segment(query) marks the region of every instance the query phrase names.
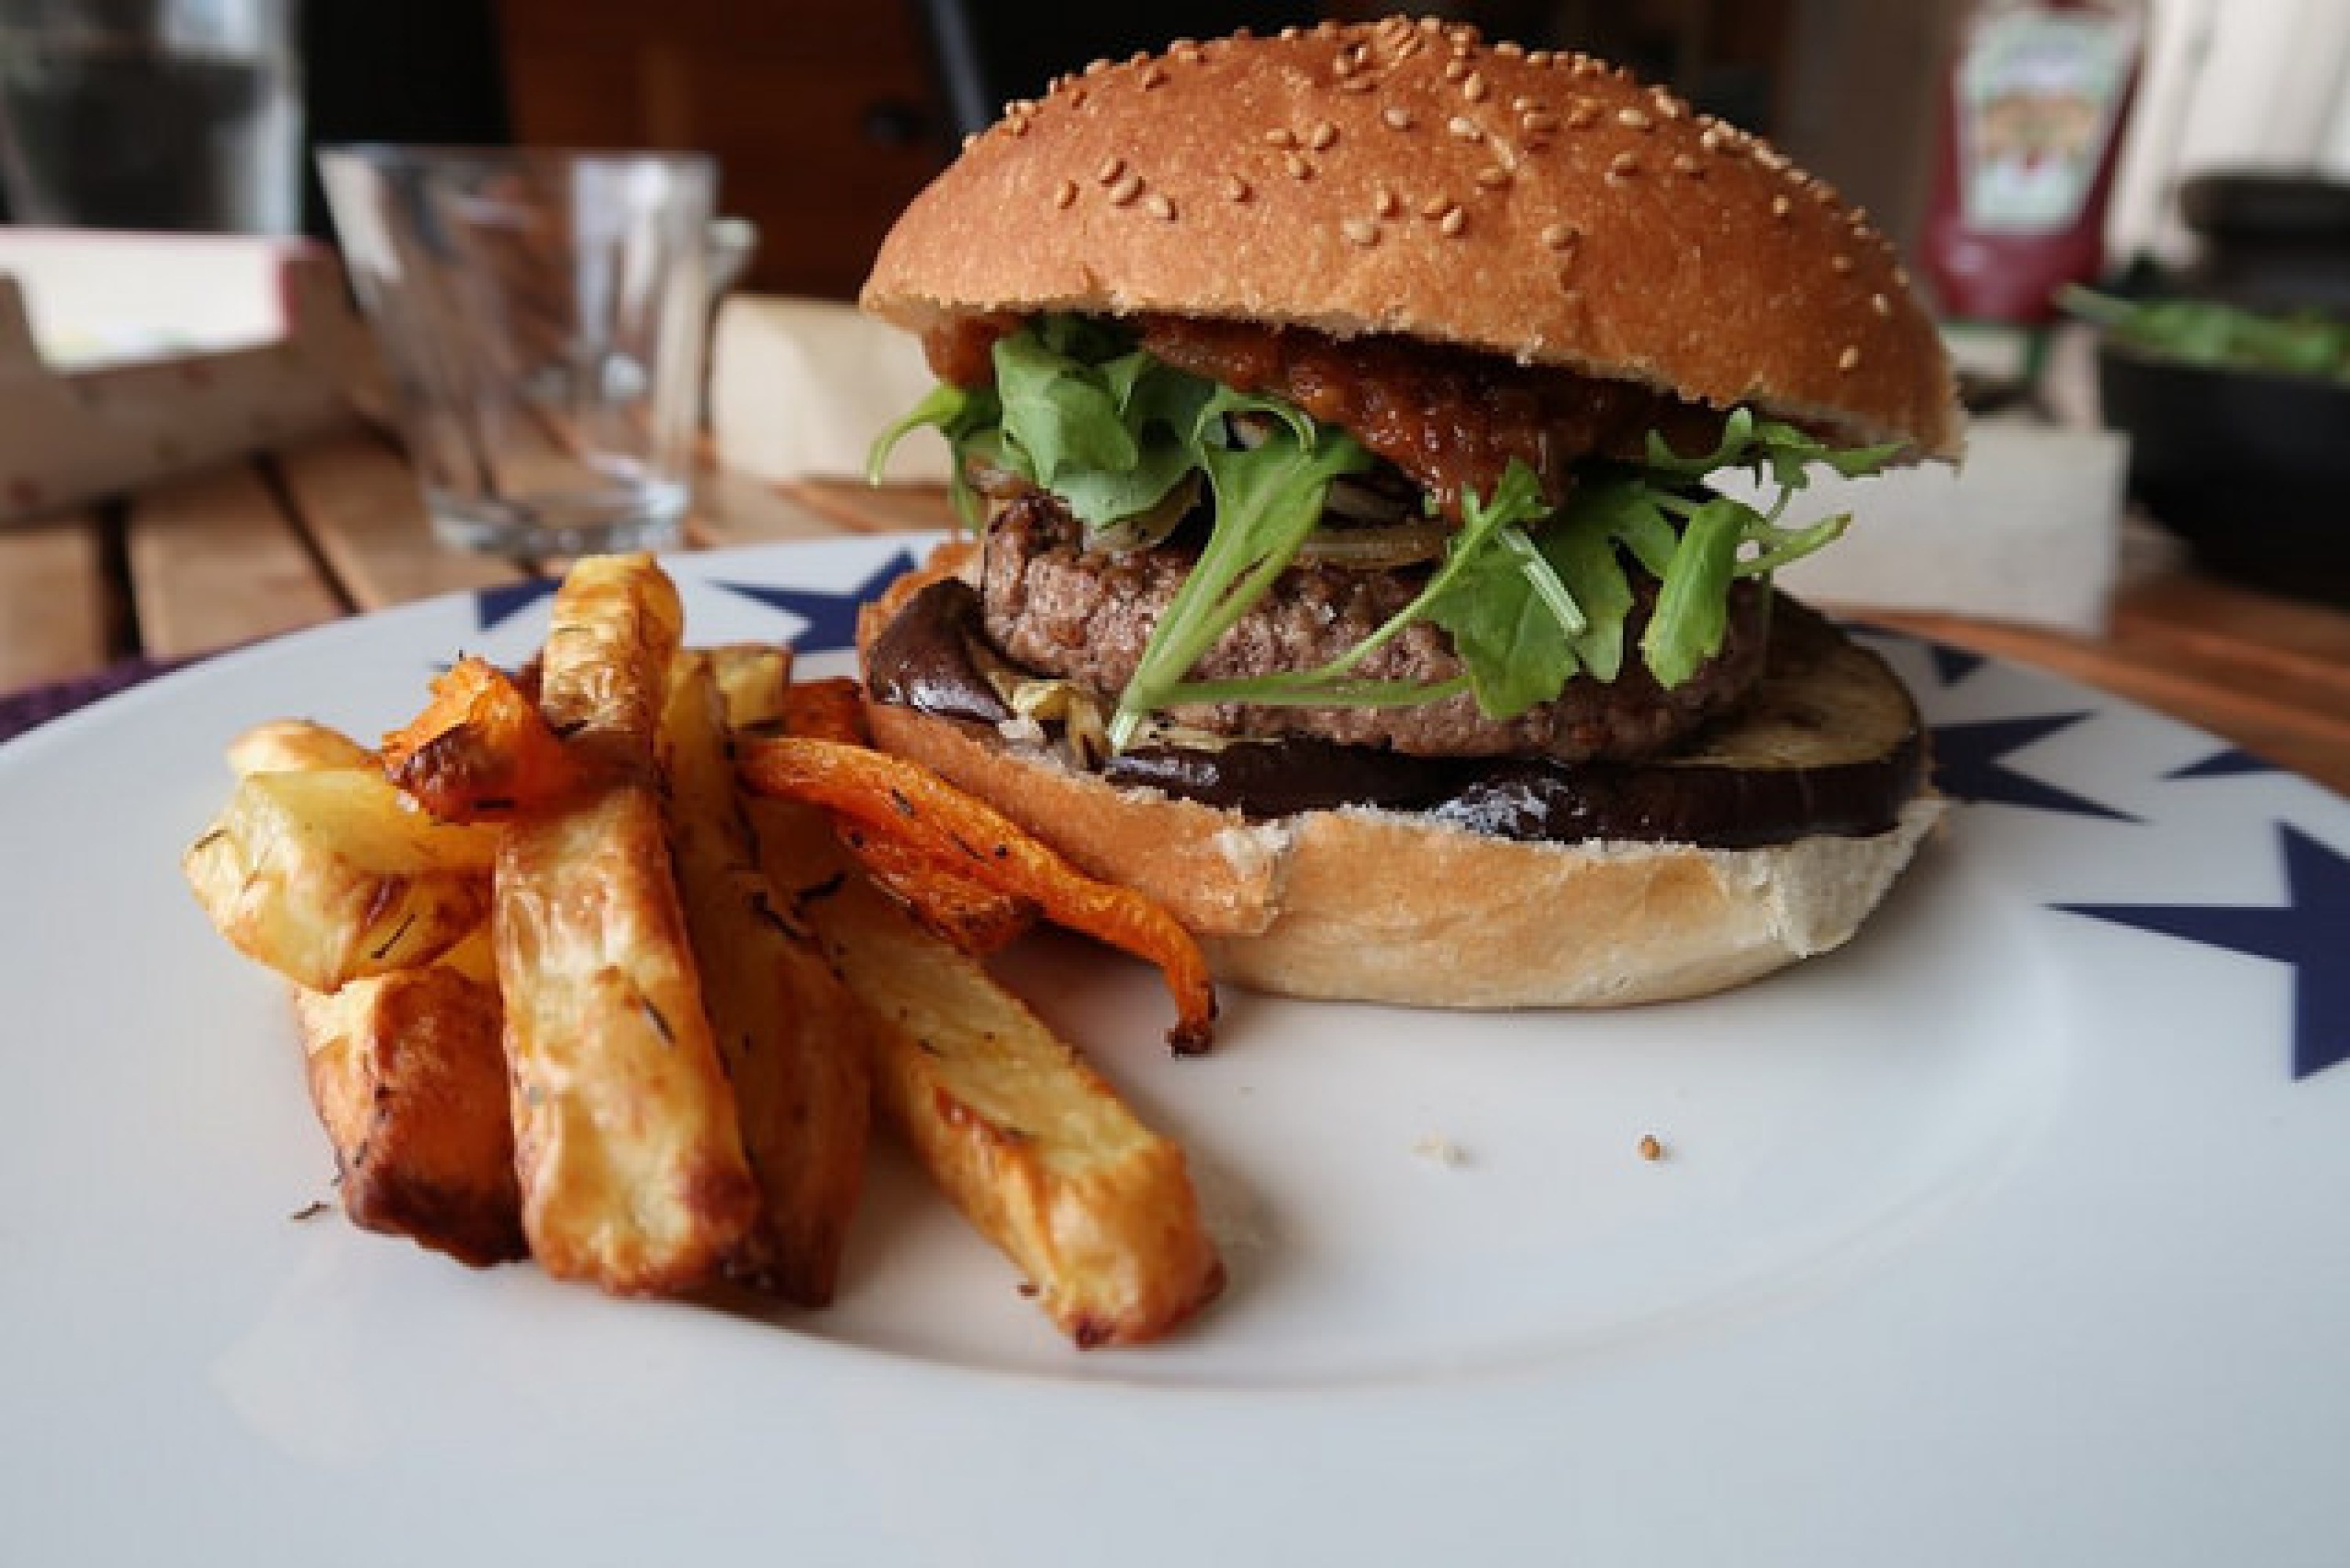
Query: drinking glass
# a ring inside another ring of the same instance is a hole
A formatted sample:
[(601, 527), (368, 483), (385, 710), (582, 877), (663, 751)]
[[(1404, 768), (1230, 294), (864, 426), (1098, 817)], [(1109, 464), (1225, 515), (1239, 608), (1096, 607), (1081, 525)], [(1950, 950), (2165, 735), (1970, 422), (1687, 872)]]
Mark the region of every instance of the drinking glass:
[(511, 556), (546, 557), (663, 545), (677, 538), (689, 495), (702, 380), (714, 175), (711, 160), (694, 154), (364, 146), (322, 151), (320, 174), (346, 262), (389, 369), (398, 413), (437, 534), (450, 544)]

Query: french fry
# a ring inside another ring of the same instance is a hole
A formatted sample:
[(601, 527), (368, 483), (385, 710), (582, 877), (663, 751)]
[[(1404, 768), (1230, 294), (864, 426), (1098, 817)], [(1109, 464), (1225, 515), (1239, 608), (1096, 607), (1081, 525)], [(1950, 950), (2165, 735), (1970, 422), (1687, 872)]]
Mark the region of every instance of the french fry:
[(833, 971), (814, 936), (785, 915), (759, 865), (734, 785), (720, 691), (709, 656), (687, 654), (679, 660), (660, 744), (670, 787), (669, 839), (706, 1009), (734, 1093), (746, 1154), (764, 1197), (762, 1217), (737, 1272), (751, 1282), (808, 1307), (827, 1304), (834, 1293), (847, 1232), (861, 1187), (871, 1111), (866, 1012)]
[(749, 787), (762, 794), (806, 801), (852, 820), (873, 835), (901, 839), (994, 888), (1035, 899), (1048, 919), (1145, 959), (1159, 967), (1180, 1011), (1169, 1042), (1180, 1054), (1204, 1051), (1211, 1042), (1216, 1005), (1211, 975), (1194, 939), (1162, 909), (1136, 892), (1088, 877), (995, 810), (910, 763), (886, 753), (826, 740), (795, 736), (744, 739), (737, 770)]
[(432, 701), (409, 724), (384, 736), (381, 749), (384, 769), (392, 781), (441, 820), (468, 822), (500, 820), (549, 804), (580, 787), (583, 773), (533, 701), (507, 673), (477, 658), (466, 657), (432, 682)]
[(221, 815), (183, 855), (182, 871), (213, 925), (238, 950), (306, 989), (331, 992), (353, 980), (428, 963), (481, 924), (490, 909), (489, 870), (497, 841), (493, 830), (438, 823), (416, 807), (371, 764), (253, 773), (239, 780)]
[(696, 649), (697, 655), (708, 662), (720, 693), (727, 727), (733, 732), (771, 721), (783, 708), (794, 670), (794, 651), (789, 645), (767, 643), (733, 643)]
[(712, 1284), (741, 1253), (761, 1205), (737, 1124), (735, 1103), (706, 1014), (672, 870), (655, 779), (655, 743), (682, 621), (675, 588), (648, 556), (590, 557), (576, 565), (556, 594), (541, 672), (541, 707), (575, 757), (605, 782), (505, 826), (497, 859), (494, 926), (525, 1228), (535, 1257), (556, 1277), (587, 1279), (615, 1293), (678, 1293)]
[(449, 961), (351, 981), (334, 992), (294, 992), (311, 1097), (336, 1154), (341, 1205), (353, 1223), (377, 1232), (404, 1236), (477, 1267), (526, 1255), (515, 1170), (497, 993)]
[(754, 824), (770, 877), (821, 936), (847, 984), (872, 1013), (877, 1098), (937, 1185), (976, 1228), (1024, 1273), (1051, 1319), (1080, 1346), (1139, 1344), (1161, 1336), (1211, 1302), (1222, 1286), (1222, 1266), (1203, 1224), (1181, 1147), (1144, 1126), (1091, 1067), (965, 953), (928, 931), (853, 868), (820, 813), (787, 801), (754, 800)]
[(236, 777), (260, 773), (314, 770), (323, 768), (362, 768), (376, 765), (376, 756), (358, 742), (331, 728), (307, 720), (278, 719), (255, 725), (234, 739), (227, 747), (227, 760)]

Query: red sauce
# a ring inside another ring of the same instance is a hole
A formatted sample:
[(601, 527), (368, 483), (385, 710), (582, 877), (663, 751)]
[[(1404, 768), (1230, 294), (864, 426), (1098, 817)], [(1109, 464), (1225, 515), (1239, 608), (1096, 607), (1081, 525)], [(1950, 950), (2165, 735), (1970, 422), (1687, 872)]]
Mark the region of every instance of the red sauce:
[[(1236, 389), (1280, 395), (1319, 421), (1342, 428), (1430, 491), (1445, 513), (1458, 517), (1464, 491), (1491, 495), (1513, 458), (1527, 462), (1554, 503), (1565, 496), (1570, 464), (1587, 454), (1638, 458), (1649, 431), (1658, 430), (1678, 452), (1709, 451), (1718, 441), (1723, 415), (1653, 389), (1389, 336), (1342, 340), (1313, 332), (1232, 322), (1162, 317), (1139, 322), (1142, 347), (1168, 364)], [(925, 337), (925, 351), (934, 374), (961, 385), (983, 384), (993, 379), (992, 345), (1017, 326), (1003, 317), (959, 319)]]

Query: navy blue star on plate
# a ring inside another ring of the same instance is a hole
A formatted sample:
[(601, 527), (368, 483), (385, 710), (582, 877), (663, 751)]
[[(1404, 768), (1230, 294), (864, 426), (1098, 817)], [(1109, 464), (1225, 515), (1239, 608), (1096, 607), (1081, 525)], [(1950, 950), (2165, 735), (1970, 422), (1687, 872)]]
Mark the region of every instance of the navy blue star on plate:
[(557, 585), (552, 577), (536, 577), (477, 590), (473, 596), (478, 631), (486, 634), (555, 594)]
[(2288, 903), (2271, 907), (2191, 905), (2058, 905), (2066, 911), (2291, 964), (2295, 971), (2294, 1078), (2303, 1079), (2350, 1057), (2350, 859), (2288, 825), (2279, 825), (2288, 884)]
[(858, 585), (845, 590), (825, 590), (721, 582), (716, 586), (796, 616), (806, 624), (789, 640), (798, 651), (808, 653), (852, 649), (858, 609), (915, 564), (912, 555), (901, 550), (892, 555)]
[(2004, 720), (1939, 724), (1931, 729), (1937, 783), (1945, 793), (1966, 802), (2006, 805), (2127, 822), (2137, 818), (2012, 769), (2005, 761), (2010, 754), (2091, 716), (2085, 712)]
[(2279, 771), (2275, 766), (2239, 748), (2228, 747), (2163, 775), (2168, 781), (2240, 776), (2270, 774)]

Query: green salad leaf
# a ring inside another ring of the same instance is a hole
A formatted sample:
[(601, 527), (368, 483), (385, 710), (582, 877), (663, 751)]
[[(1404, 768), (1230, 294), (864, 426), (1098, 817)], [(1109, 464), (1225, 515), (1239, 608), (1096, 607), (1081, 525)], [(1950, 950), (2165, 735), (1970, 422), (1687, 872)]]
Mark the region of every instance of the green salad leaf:
[(2153, 354), (2199, 365), (2233, 367), (2350, 381), (2350, 321), (2314, 308), (2279, 312), (2259, 311), (2209, 299), (2185, 298), (2123, 299), (2075, 286), (2062, 292), (2059, 302), (2073, 315), (2101, 327), (2112, 338)]
[[(1211, 681), (1189, 678), (1201, 657), (1269, 591), (1320, 523), (1331, 481), (1369, 469), (1375, 459), (1351, 437), (1274, 397), (1236, 392), (1156, 360), (1107, 324), (1069, 317), (1043, 317), (995, 344), (993, 388), (939, 388), (876, 441), (869, 468), (877, 474), (895, 443), (915, 428), (936, 428), (955, 448), (958, 504), (977, 516), (963, 471), (973, 462), (1018, 474), (1059, 494), (1097, 545), (1125, 548), (1163, 538), (1202, 483), (1213, 493), (1213, 524), (1200, 558), (1162, 616), (1109, 724), (1112, 744), (1127, 745), (1152, 713), (1191, 701), (1295, 705), (1411, 705), (1469, 691), (1488, 718), (1509, 719), (1554, 698), (1577, 673), (1612, 681), (1625, 667), (1628, 618), (1637, 600), (1627, 562), (1659, 583), (1638, 655), (1662, 685), (1681, 683), (1722, 645), (1731, 581), (1766, 574), (1833, 541), (1849, 522), (1839, 515), (1800, 529), (1780, 525), (1788, 501), (1817, 466), (1851, 477), (1875, 471), (1896, 453), (1893, 446), (1838, 449), (1794, 426), (1734, 410), (1712, 451), (1681, 455), (1652, 432), (1642, 462), (1587, 464), (1562, 505), (1545, 502), (1535, 472), (1513, 460), (1490, 495), (1464, 494), (1461, 524), (1415, 598), (1357, 645), (1320, 669)], [(1422, 620), (1445, 631), (1463, 665), (1460, 679), (1432, 684), (1369, 680), (1356, 673), (1374, 653)], [(1710, 475), (1742, 468), (1777, 492), (1768, 513), (1708, 488)]]

